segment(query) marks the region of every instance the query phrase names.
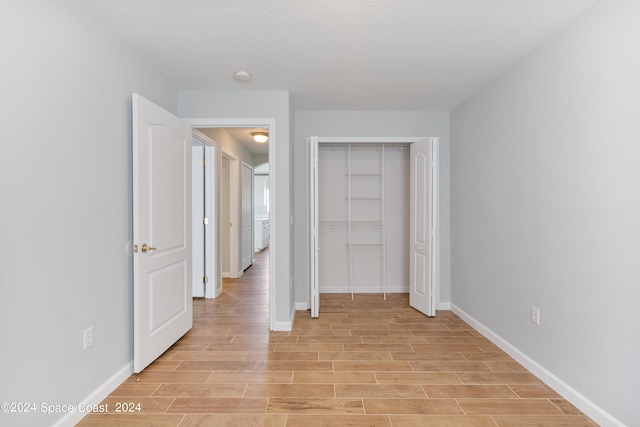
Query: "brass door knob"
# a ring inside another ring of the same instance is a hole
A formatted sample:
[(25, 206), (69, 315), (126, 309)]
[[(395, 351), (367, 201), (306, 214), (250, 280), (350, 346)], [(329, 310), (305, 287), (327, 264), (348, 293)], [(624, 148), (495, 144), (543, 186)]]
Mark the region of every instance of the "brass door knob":
[(152, 251), (157, 249), (154, 247), (149, 246), (145, 243), (143, 243), (141, 247), (141, 251), (142, 253), (146, 253), (148, 251)]

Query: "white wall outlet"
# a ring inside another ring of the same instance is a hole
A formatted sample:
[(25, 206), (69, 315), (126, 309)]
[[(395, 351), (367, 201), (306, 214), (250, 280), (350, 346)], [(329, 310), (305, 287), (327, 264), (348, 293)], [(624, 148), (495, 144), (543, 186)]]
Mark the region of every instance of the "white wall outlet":
[(531, 306), (531, 321), (537, 325), (540, 325), (540, 310), (539, 308), (535, 306)]
[(89, 327), (83, 331), (83, 349), (85, 350), (92, 346), (93, 344), (93, 327)]

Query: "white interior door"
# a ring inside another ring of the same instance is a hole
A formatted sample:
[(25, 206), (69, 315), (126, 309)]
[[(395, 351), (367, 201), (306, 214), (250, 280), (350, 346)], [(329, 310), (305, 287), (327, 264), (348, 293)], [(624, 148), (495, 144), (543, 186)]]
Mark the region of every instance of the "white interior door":
[(410, 305), (428, 316), (435, 316), (436, 311), (437, 259), (438, 255), (437, 210), (438, 179), (437, 181), (438, 143), (438, 138), (425, 138), (411, 144), (410, 155), (410, 249)]
[(205, 214), (205, 189), (204, 168), (203, 164), (204, 156), (204, 145), (194, 138), (192, 149), (192, 273), (192, 297), (205, 297), (205, 282), (204, 278), (206, 274), (205, 263), (205, 226), (204, 222)]
[(252, 264), (253, 256), (253, 194), (252, 190), (253, 186), (253, 169), (248, 165), (243, 163), (242, 168), (242, 204), (241, 208), (242, 216), (241, 220), (242, 224), (241, 250), (242, 256), (242, 270), (244, 270)]
[(191, 215), (191, 126), (137, 94), (133, 94), (133, 213), (134, 269), (134, 372), (140, 372), (173, 344), (192, 327)]
[(316, 318), (319, 316), (319, 308), (320, 304), (318, 263), (319, 259), (318, 228), (319, 225), (318, 220), (318, 137), (307, 137), (308, 149), (309, 171), (309, 204), (310, 252), (309, 256), (310, 274), (310, 295), (311, 317)]

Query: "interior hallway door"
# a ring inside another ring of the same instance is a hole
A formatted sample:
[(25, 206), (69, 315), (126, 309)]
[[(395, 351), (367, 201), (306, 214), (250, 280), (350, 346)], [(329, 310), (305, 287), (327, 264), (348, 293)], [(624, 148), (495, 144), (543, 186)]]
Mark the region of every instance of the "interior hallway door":
[(134, 329), (133, 333), (134, 372), (139, 373), (173, 344), (192, 327), (191, 202), (191, 146), (192, 132), (189, 124), (137, 94), (132, 95), (133, 132), (133, 211)]

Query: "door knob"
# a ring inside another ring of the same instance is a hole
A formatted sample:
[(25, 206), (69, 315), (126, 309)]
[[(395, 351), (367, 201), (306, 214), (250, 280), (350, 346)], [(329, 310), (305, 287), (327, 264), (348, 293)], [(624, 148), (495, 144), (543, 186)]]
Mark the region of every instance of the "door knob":
[(154, 247), (149, 246), (145, 243), (143, 243), (141, 247), (141, 251), (142, 253), (146, 253), (148, 251), (152, 251), (157, 249)]

